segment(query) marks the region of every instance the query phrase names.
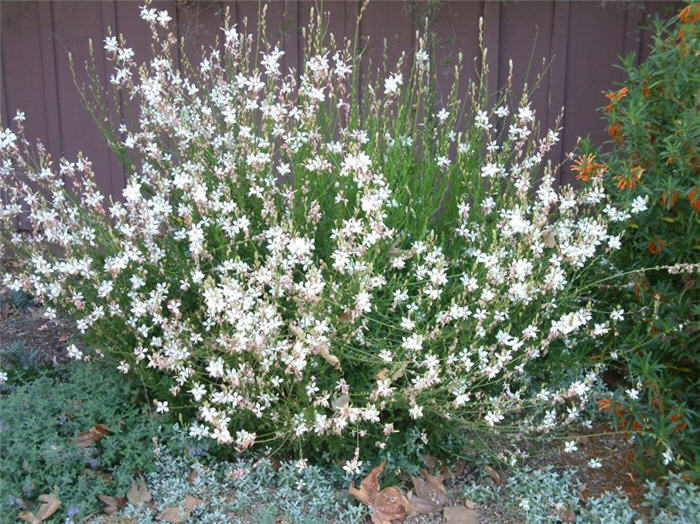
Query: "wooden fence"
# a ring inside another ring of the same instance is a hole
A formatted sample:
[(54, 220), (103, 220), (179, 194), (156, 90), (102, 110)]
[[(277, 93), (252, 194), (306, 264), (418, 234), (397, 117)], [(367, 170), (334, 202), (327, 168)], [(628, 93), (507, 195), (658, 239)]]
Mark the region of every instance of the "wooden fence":
[[(478, 20), (483, 16), (485, 40), (491, 65), (490, 86), (501, 86), (505, 82), (509, 59), (514, 60), (516, 86), (523, 84), (528, 63), (532, 54), (534, 72), (540, 69), (543, 61), (551, 63), (533, 103), (541, 120), (551, 125), (563, 105), (565, 109), (563, 140), (555, 155), (560, 158), (573, 147), (578, 136), (589, 134), (596, 140), (604, 140), (603, 124), (596, 109), (605, 102), (601, 93), (623, 78), (614, 66), (620, 55), (635, 52), (643, 58), (651, 36), (640, 28), (651, 16), (677, 11), (679, 3), (634, 1), (612, 2), (519, 1), (515, 2), (472, 1), (413, 2), (373, 0), (366, 9), (359, 28), (361, 37), (370, 37), (369, 54), (376, 59), (381, 56), (382, 40), (387, 39), (390, 59), (414, 48), (416, 28), (420, 27), (427, 10), (431, 10), (440, 62), (453, 61), (460, 50), (467, 61), (478, 55)], [(148, 28), (139, 18), (139, 1), (1, 1), (0, 110), (5, 127), (19, 108), (25, 111), (27, 136), (40, 138), (52, 154), (71, 157), (81, 150), (92, 160), (102, 190), (119, 196), (125, 180), (121, 165), (108, 150), (88, 112), (82, 106), (67, 63), (69, 51), (79, 65), (87, 58), (89, 37), (95, 42), (99, 73), (106, 79), (111, 73), (103, 58), (102, 42), (109, 28), (126, 36), (127, 44), (141, 57), (149, 55)], [(178, 36), (185, 37), (187, 54), (194, 56), (202, 44), (212, 44), (228, 7), (233, 21), (240, 23), (246, 16), (253, 26), (257, 20), (258, 2), (177, 1), (153, 3), (156, 8), (168, 10), (176, 25)], [(300, 31), (314, 2), (272, 1), (268, 10), (268, 27), (278, 34), (284, 46), (284, 66), (299, 66)], [(330, 30), (338, 36), (353, 36), (360, 5), (357, 1), (325, 1), (322, 8), (330, 13)]]

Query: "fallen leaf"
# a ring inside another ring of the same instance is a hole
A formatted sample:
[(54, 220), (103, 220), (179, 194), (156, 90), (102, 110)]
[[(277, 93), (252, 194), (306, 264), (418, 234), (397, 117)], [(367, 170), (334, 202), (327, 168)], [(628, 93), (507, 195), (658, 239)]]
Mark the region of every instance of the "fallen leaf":
[(137, 506), (146, 503), (150, 502), (152, 498), (150, 490), (146, 487), (145, 483), (142, 479), (138, 485), (136, 481), (132, 480), (132, 483), (130, 488), (126, 495), (128, 500), (132, 505)]
[(349, 488), (349, 493), (362, 503), (368, 506), (372, 506), (375, 498), (379, 491), (379, 485), (378, 476), (383, 472), (386, 461), (383, 461), (380, 465), (374, 468), (360, 484), (359, 489), (355, 487), (352, 481)]
[(584, 504), (586, 503), (589, 497), (588, 494), (588, 487), (587, 483), (584, 483), (579, 489), (579, 497), (580, 501)]
[(576, 517), (573, 511), (570, 508), (564, 507), (558, 511), (558, 517), (561, 522), (570, 523), (576, 521)]
[(463, 506), (444, 507), (444, 520), (445, 524), (478, 524), (478, 513), (473, 509), (467, 508)]
[(476, 509), (478, 506), (479, 505), (475, 502), (471, 500), (467, 499), (465, 499), (464, 504), (468, 509)]
[(500, 475), (490, 466), (487, 464), (484, 468), (485, 471), (490, 477), (496, 485), (500, 485), (504, 483), (504, 479), (502, 479)]
[(169, 522), (171, 524), (179, 524), (185, 522), (189, 519), (192, 510), (196, 507), (206, 504), (206, 501), (197, 498), (188, 494), (185, 495), (184, 504), (182, 508), (178, 506), (170, 507), (166, 509), (157, 516), (156, 520)]
[(393, 486), (385, 488), (380, 491), (380, 485), (377, 477), (383, 472), (385, 465), (385, 461), (373, 469), (369, 474), (360, 484), (359, 489), (355, 487), (353, 482), (350, 483), (349, 492), (352, 495), (358, 500), (369, 507), (373, 509), (371, 517), (373, 524), (388, 524), (395, 520), (402, 521), (407, 517), (410, 507), (410, 503), (406, 495), (397, 487)]
[(433, 502), (424, 498), (411, 494), (409, 497), (409, 502), (410, 506), (409, 508), (411, 517), (418, 515), (434, 513), (440, 511), (442, 505)]
[(103, 511), (106, 514), (111, 515), (116, 513), (125, 507), (127, 501), (126, 497), (122, 497), (118, 496), (116, 497), (104, 495), (98, 495), (99, 500), (104, 504)]
[(382, 489), (375, 498), (373, 506), (372, 521), (375, 524), (389, 524), (393, 521), (401, 521), (405, 520), (408, 514), (410, 504), (405, 494), (396, 485)]
[(54, 514), (58, 510), (61, 505), (60, 500), (53, 495), (43, 494), (39, 496), (39, 500), (43, 503), (36, 514), (37, 517), (42, 521), (46, 520)]
[(109, 428), (103, 424), (96, 424), (87, 430), (79, 434), (76, 442), (78, 446), (83, 447), (87, 447), (98, 441), (104, 437), (112, 431)]
[(32, 524), (38, 524), (48, 519), (58, 510), (61, 505), (60, 500), (53, 495), (47, 494), (41, 494), (38, 498), (42, 503), (36, 514), (26, 511), (21, 512), (18, 517), (19, 519)]
[(159, 514), (156, 518), (156, 520), (169, 522), (171, 524), (179, 524), (185, 522), (189, 518), (189, 514), (185, 515), (184, 509), (177, 507), (169, 507)]
[(188, 483), (193, 484), (199, 474), (196, 468), (192, 467), (187, 477)]
[(184, 504), (185, 511), (187, 512), (188, 516), (194, 508), (206, 504), (205, 500), (194, 497), (186, 493)]
[(417, 496), (439, 506), (438, 511), (450, 501), (445, 487), (442, 480), (442, 476), (434, 476), (430, 474), (423, 468), (420, 472), (421, 477), (413, 477), (412, 480), (414, 486), (415, 492)]
[(24, 511), (23, 511), (18, 515), (18, 519), (27, 522), (31, 524), (40, 524), (41, 522), (42, 521), (31, 512), (26, 510)]

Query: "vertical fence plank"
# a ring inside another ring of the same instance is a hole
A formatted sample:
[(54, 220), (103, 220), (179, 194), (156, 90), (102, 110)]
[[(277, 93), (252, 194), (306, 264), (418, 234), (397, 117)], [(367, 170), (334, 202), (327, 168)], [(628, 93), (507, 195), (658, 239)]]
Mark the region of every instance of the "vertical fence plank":
[[(489, 82), (492, 89), (504, 85), (509, 57), (516, 61), (516, 89), (522, 84), (536, 28), (538, 34), (530, 79), (540, 67), (540, 57), (551, 57), (551, 66), (534, 103), (542, 120), (551, 126), (561, 106), (566, 105), (565, 128), (562, 144), (551, 155), (557, 161), (574, 145), (577, 136), (589, 134), (598, 143), (606, 138), (597, 108), (604, 103), (601, 93), (623, 78), (613, 66), (619, 54), (640, 50), (640, 60), (646, 56), (651, 34), (639, 31), (639, 24), (649, 23), (655, 14), (666, 16), (677, 13), (683, 2), (643, 2), (639, 0), (631, 3), (531, 2), (445, 2), (438, 4), (433, 27), (437, 33), (435, 49), (442, 67), (437, 75), (443, 91), (451, 84), (451, 68), (459, 51), (463, 52), (465, 71), (472, 72), (477, 64), (470, 64), (477, 56), (478, 17), (483, 15), (485, 38), (491, 66)], [(73, 51), (77, 64), (85, 57), (88, 36), (94, 38), (100, 72), (105, 81), (113, 71), (102, 63), (102, 42), (108, 25), (123, 33), (141, 61), (152, 56), (148, 26), (139, 19), (139, 2), (2, 2), (0, 68), (2, 72), (0, 110), (5, 126), (19, 107), (27, 111), (26, 135), (40, 138), (55, 158), (62, 152), (73, 155), (81, 148), (92, 157), (100, 184), (108, 193), (119, 194), (125, 175), (114, 155), (108, 154), (77, 98), (67, 65), (65, 50)], [(388, 66), (392, 66), (403, 50), (411, 54), (420, 11), (426, 4), (373, 0), (365, 10), (360, 30), (364, 43), (370, 37), (367, 53), (372, 60), (372, 70), (363, 68), (361, 83), (371, 82), (382, 59), (384, 37), (388, 45)], [(186, 51), (198, 62), (200, 45), (212, 45), (222, 23), (226, 6), (232, 10), (232, 23), (240, 24), (247, 15), (250, 32), (256, 32), (258, 0), (235, 2), (154, 2), (155, 9), (167, 9), (177, 23), (176, 32), (185, 38)], [(268, 28), (273, 39), (280, 38), (285, 52), (284, 67), (300, 67), (300, 28), (308, 22), (308, 9), (315, 1), (280, 0), (269, 5)], [(362, 0), (347, 0), (322, 4), (324, 10), (330, 12), (329, 29), (340, 39), (353, 36)], [(123, 110), (114, 106), (115, 119), (122, 115), (131, 128), (137, 123), (138, 109), (123, 99)]]
[[(600, 143), (606, 140), (605, 128), (597, 109), (605, 104), (602, 92), (614, 86), (622, 77), (620, 70), (611, 65), (618, 63), (618, 57), (623, 51), (624, 42), (625, 10), (623, 4), (607, 4), (603, 6), (587, 3), (571, 3), (568, 36), (567, 80), (565, 104), (567, 113), (566, 118), (566, 132), (564, 136), (563, 147), (565, 152), (573, 149), (578, 137), (589, 135), (595, 142)], [(565, 169), (562, 173), (562, 182), (572, 182), (571, 173)]]
[[(567, 114), (565, 106), (566, 101), (568, 50), (568, 29), (570, 21), (570, 3), (553, 1), (552, 25), (550, 51), (551, 62), (548, 86), (548, 103), (549, 111), (547, 124), (551, 128), (556, 124), (556, 120), (563, 109), (562, 129), (559, 142), (555, 146), (549, 156), (555, 165), (562, 163), (564, 153), (563, 144), (566, 134), (566, 125)], [(558, 179), (562, 171), (558, 170)]]
[[(106, 85), (105, 62), (103, 46), (101, 4), (88, 2), (58, 2), (53, 4), (54, 40), (56, 68), (56, 92), (60, 114), (61, 153), (71, 160), (75, 158), (79, 152), (83, 152), (91, 161), (98, 185), (105, 194), (112, 194), (118, 173), (113, 173), (109, 147), (102, 136), (96, 123), (81, 100), (78, 90), (91, 81), (85, 64), (90, 60), (88, 40), (92, 39), (96, 68), (95, 73), (102, 85)], [(69, 52), (72, 57), (76, 75), (75, 83), (70, 69)], [(112, 121), (107, 125), (114, 125), (114, 114), (106, 115)], [(82, 20), (81, 24), (74, 24), (77, 19)]]

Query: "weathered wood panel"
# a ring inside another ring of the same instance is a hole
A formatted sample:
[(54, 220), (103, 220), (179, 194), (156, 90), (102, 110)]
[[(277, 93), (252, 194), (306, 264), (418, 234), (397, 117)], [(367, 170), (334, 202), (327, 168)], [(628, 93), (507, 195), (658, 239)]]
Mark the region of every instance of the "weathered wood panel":
[[(425, 15), (430, 15), (430, 27), (437, 33), (433, 44), (438, 60), (438, 84), (446, 89), (451, 83), (453, 67), (461, 51), (466, 74), (479, 69), (478, 37), (480, 16), (484, 18), (484, 34), (490, 66), (489, 85), (494, 89), (505, 85), (511, 58), (515, 64), (513, 80), (516, 87), (533, 86), (543, 64), (549, 64), (532, 103), (542, 121), (552, 127), (561, 107), (565, 106), (563, 141), (551, 157), (560, 162), (582, 134), (602, 141), (606, 136), (597, 110), (604, 102), (601, 92), (622, 79), (621, 72), (614, 67), (619, 55), (635, 52), (644, 57), (651, 37), (639, 28), (657, 14), (666, 15), (680, 6), (679, 2), (652, 2), (472, 1), (447, 1), (435, 4), (404, 1), (373, 0), (365, 9), (358, 33), (373, 63), (362, 70), (361, 84), (372, 80), (384, 58), (384, 40), (388, 65), (393, 65), (403, 51), (410, 53), (416, 47), (415, 31), (422, 28)], [(75, 156), (80, 149), (92, 159), (100, 186), (108, 193), (118, 196), (124, 183), (124, 172), (118, 160), (109, 152), (88, 112), (83, 108), (68, 68), (67, 53), (71, 52), (78, 66), (87, 56), (87, 39), (94, 40), (98, 72), (104, 82), (108, 82), (112, 67), (104, 62), (102, 43), (108, 32), (122, 33), (139, 58), (151, 56), (151, 40), (148, 28), (139, 18), (139, 2), (105, 1), (6, 1), (0, 2), (1, 19), (0, 48), (0, 107), (3, 125), (7, 125), (18, 108), (25, 110), (27, 135), (41, 139), (53, 155)], [(258, 1), (155, 1), (154, 8), (167, 9), (174, 22), (177, 36), (184, 39), (186, 55), (196, 64), (202, 47), (214, 45), (228, 8), (232, 23), (242, 24), (245, 18), (253, 31), (258, 21)], [(300, 69), (303, 44), (301, 29), (308, 21), (312, 1), (279, 0), (269, 3), (267, 21), (268, 31), (285, 52), (283, 66)], [(329, 28), (339, 39), (354, 37), (360, 1), (325, 1), (322, 8), (330, 13)], [(137, 109), (121, 98), (110, 106), (113, 114), (132, 126), (138, 119)]]

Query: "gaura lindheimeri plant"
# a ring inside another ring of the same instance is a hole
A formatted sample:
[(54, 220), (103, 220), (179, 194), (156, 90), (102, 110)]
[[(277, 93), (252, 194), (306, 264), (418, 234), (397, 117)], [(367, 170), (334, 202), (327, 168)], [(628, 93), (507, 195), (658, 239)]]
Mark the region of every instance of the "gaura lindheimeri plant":
[[(115, 359), (120, 371), (138, 376), (151, 393), (156, 411), (177, 413), (191, 420), (190, 434), (243, 450), (258, 445), (295, 450), (307, 456), (343, 461), (351, 475), (376, 456), (390, 457), (414, 434), (426, 450), (438, 455), (454, 440), (479, 431), (514, 433), (522, 437), (576, 421), (596, 377), (596, 371), (535, 380), (549, 357), (606, 332), (615, 317), (591, 307), (580, 284), (595, 260), (620, 246), (620, 238), (608, 234), (608, 222), (626, 219), (628, 213), (607, 204), (600, 173), (592, 173), (584, 189), (555, 188), (555, 168), (544, 159), (559, 137), (556, 129), (541, 133), (527, 98), (513, 97), (509, 87), (489, 97), (484, 68), (477, 81), (460, 82), (460, 64), (455, 69), (455, 83), (444, 100), (436, 95), (434, 65), (424, 39), (418, 35), (417, 51), (357, 89), (361, 55), (353, 44), (325, 37), (320, 17), (304, 30), (304, 59), (300, 72), (281, 70), (282, 51), (260, 31), (255, 39), (242, 28), (225, 24), (221, 48), (211, 48), (198, 63), (178, 67), (166, 13), (145, 7), (140, 12), (153, 31), (154, 59), (138, 64), (123, 38), (107, 37), (104, 48), (114, 65), (113, 87), (140, 109), (138, 123), (105, 134), (130, 171), (122, 199), (111, 203), (99, 191), (87, 158), (52, 160), (41, 147), (32, 149), (22, 133), (22, 115), (1, 136), (2, 239), (8, 253), (24, 262), (21, 272), (3, 277), (6, 287), (25, 290), (47, 305), (46, 316), (69, 315), (95, 353)], [(30, 230), (16, 233), (15, 220), (22, 215)], [(105, 106), (97, 88), (93, 111)], [(77, 360), (86, 356), (73, 345), (68, 350)]]

